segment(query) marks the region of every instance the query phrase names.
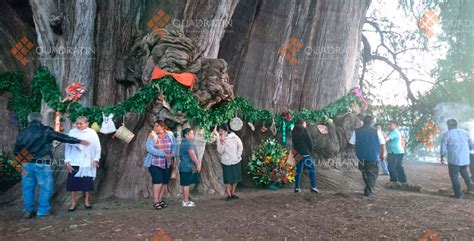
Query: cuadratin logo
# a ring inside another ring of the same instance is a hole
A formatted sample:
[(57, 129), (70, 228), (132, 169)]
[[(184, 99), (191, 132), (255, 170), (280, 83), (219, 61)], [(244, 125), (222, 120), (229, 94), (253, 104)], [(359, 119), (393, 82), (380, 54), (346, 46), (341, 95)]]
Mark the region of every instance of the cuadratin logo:
[(30, 51), (33, 47), (33, 43), (26, 37), (22, 37), (10, 50), (10, 52), (22, 65), (26, 65), (29, 62), (27, 56)]
[(432, 229), (428, 229), (420, 238), (420, 241), (438, 241), (440, 240), (437, 234), (433, 232), (433, 230)]
[(20, 153), (16, 155), (14, 161), (13, 159), (12, 165), (14, 168), (24, 176), (27, 174), (26, 170), (23, 170), (23, 165), (25, 165), (27, 163), (32, 161), (33, 160), (33, 156), (25, 149), (23, 149)]
[(151, 241), (171, 241), (172, 239), (173, 238), (162, 229), (160, 229), (160, 231), (152, 237)]
[(293, 65), (297, 64), (297, 60), (296, 55), (297, 51), (303, 46), (302, 44), (296, 37), (292, 36), (289, 41), (282, 45), (283, 46), (279, 48), (279, 52), (281, 56), (285, 58), (285, 60), (289, 62), (292, 66)]
[(147, 22), (147, 26), (155, 33), (162, 37), (166, 34), (162, 29), (165, 28), (171, 19), (171, 18), (164, 10), (160, 9), (159, 9), (153, 17)]
[(428, 38), (430, 38), (434, 36), (434, 34), (432, 30), (433, 26), (439, 21), (439, 16), (432, 11), (433, 10), (428, 10), (423, 16), (417, 23), (418, 27), (426, 34), (427, 34)]

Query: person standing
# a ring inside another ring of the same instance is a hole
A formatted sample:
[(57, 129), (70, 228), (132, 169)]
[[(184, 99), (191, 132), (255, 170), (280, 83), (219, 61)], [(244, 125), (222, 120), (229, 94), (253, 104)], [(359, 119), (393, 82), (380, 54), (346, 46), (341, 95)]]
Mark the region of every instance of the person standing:
[(385, 140), (381, 131), (378, 130), (373, 127), (374, 118), (369, 115), (364, 117), (362, 127), (358, 128), (353, 132), (349, 141), (349, 144), (355, 146), (356, 155), (359, 161), (358, 167), (362, 174), (365, 185), (364, 192), (364, 196), (369, 197), (373, 196), (375, 184), (378, 176), (378, 162), (384, 159), (385, 151)]
[(99, 138), (96, 131), (88, 127), (89, 123), (87, 117), (82, 116), (77, 118), (76, 123), (76, 128), (70, 129), (69, 136), (80, 139), (87, 140), (90, 144), (86, 146), (79, 144), (67, 144), (65, 150), (65, 161), (68, 174), (66, 189), (67, 191), (71, 192), (71, 204), (68, 210), (71, 212), (76, 210), (76, 192), (84, 192), (84, 207), (87, 209), (91, 209), (90, 200), (90, 192), (93, 191), (93, 180), (95, 179), (101, 153), (101, 147)]
[(402, 145), (402, 137), (401, 133), (398, 128), (398, 123), (392, 119), (388, 124), (388, 128), (389, 132), (385, 140), (386, 140), (387, 158), (389, 174), (390, 174), (390, 180), (389, 187), (395, 187), (399, 185), (398, 182), (402, 185), (407, 185), (407, 180), (404, 168), (403, 166), (404, 148)]
[[(173, 177), (173, 173), (176, 163), (175, 156), (176, 158), (177, 142), (173, 132), (171, 130), (166, 124), (164, 120), (157, 120), (158, 124), (163, 127), (166, 134), (168, 136), (172, 143), (172, 154), (170, 170), (170, 179), (174, 178)], [(152, 131), (153, 138), (153, 142), (156, 148), (160, 148), (159, 143), (156, 132)], [(162, 188), (163, 192), (161, 196), (163, 197), (166, 196), (168, 189), (168, 184), (163, 184)], [(163, 203), (165, 208), (167, 206), (166, 202), (162, 201), (162, 205)]]
[(153, 130), (149, 135), (146, 142), (147, 155), (143, 166), (148, 167), (152, 179), (153, 189), (153, 194), (154, 202), (153, 207), (157, 210), (168, 207), (167, 203), (162, 200), (166, 186), (169, 182), (171, 174), (171, 168), (172, 158), (176, 150), (176, 145), (171, 136), (165, 132), (165, 127), (163, 122), (159, 121), (155, 121)]
[(236, 194), (236, 189), (238, 182), (242, 181), (241, 164), (243, 148), (242, 142), (238, 136), (234, 133), (229, 131), (227, 125), (222, 125), (218, 127), (219, 138), (217, 142), (217, 151), (220, 155), (220, 158), (223, 171), (223, 179), (226, 187), (227, 201), (240, 198)]
[[(317, 188), (317, 169), (314, 162), (311, 157), (312, 147), (312, 141), (310, 136), (306, 128), (306, 122), (299, 118), (295, 121), (294, 129), (292, 131), (292, 136), (293, 148), (296, 152), (301, 158), (296, 165), (296, 171), (295, 190), (294, 188), (295, 193), (301, 193), (301, 179), (303, 171), (305, 166), (308, 168), (311, 187), (311, 192), (318, 193), (320, 192)], [(294, 159), (299, 159), (298, 157)]]
[(40, 187), (38, 201), (39, 202), (36, 214), (40, 219), (50, 215), (50, 208), (51, 210), (50, 200), (53, 194), (53, 179), (51, 167), (52, 155), (52, 143), (54, 140), (66, 143), (88, 145), (89, 143), (85, 140), (80, 140), (54, 131), (53, 128), (41, 124), (42, 116), (39, 112), (34, 112), (29, 114), (27, 118), (30, 125), (18, 133), (14, 149), (14, 154), (18, 157), (21, 155), (25, 157), (28, 162), (23, 166), (22, 179), (23, 211), (23, 218), (27, 219), (32, 218), (35, 213), (35, 192), (37, 184)]
[(468, 132), (457, 128), (457, 121), (453, 119), (447, 120), (448, 131), (442, 135), (440, 153), (441, 164), (445, 162), (444, 158), (447, 157), (449, 173), (455, 198), (462, 198), (464, 195), (461, 190), (461, 186), (459, 180), (459, 175), (460, 173), (467, 187), (467, 192), (473, 192), (472, 182), (467, 169), (470, 163), (470, 149), (474, 148), (473, 144)]
[[(386, 162), (385, 164), (385, 160), (381, 159), (379, 163), (380, 167), (379, 169), (383, 170), (382, 171), (382, 175), (389, 175), (389, 171)], [(382, 127), (380, 124), (375, 124), (374, 127), (376, 129), (382, 132), (383, 134)]]
[(181, 143), (179, 151), (180, 161), (179, 169), (180, 177), (180, 184), (182, 187), (182, 193), (183, 197), (182, 204), (183, 207), (195, 207), (195, 203), (189, 199), (189, 185), (196, 184), (200, 183), (201, 162), (198, 160), (196, 148), (193, 143), (194, 137), (194, 132), (189, 128), (187, 128), (182, 131), (182, 135), (184, 138)]

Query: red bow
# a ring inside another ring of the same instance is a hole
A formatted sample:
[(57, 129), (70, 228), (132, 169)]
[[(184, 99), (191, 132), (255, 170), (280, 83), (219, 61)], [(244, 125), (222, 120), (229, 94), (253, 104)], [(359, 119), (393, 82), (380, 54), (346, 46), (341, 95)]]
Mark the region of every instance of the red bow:
[(196, 80), (196, 76), (194, 74), (190, 73), (171, 73), (161, 69), (159, 67), (155, 67), (152, 73), (152, 80), (159, 79), (165, 76), (171, 75), (176, 81), (185, 86), (191, 87), (189, 88), (192, 89), (194, 85)]

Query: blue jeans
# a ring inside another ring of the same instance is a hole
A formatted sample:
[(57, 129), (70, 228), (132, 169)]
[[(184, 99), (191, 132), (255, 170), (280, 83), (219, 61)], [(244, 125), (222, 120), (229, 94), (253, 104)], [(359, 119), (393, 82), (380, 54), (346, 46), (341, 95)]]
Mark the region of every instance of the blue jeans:
[(53, 179), (51, 167), (50, 165), (45, 164), (27, 163), (23, 168), (22, 182), (23, 206), (23, 212), (28, 213), (34, 212), (35, 206), (35, 194), (36, 186), (38, 185), (40, 189), (39, 192), (39, 204), (37, 210), (37, 216), (49, 215), (51, 207), (50, 202), (53, 192)]
[(397, 154), (389, 153), (387, 156), (388, 167), (390, 178), (390, 182), (398, 182), (405, 183), (408, 181), (407, 180), (403, 165), (403, 160), (404, 154)]
[(455, 165), (451, 164), (448, 164), (448, 168), (451, 181), (455, 197), (463, 197), (463, 193), (461, 190), (461, 186), (459, 180), (459, 175), (460, 173), (463, 179), (466, 184), (468, 192), (469, 191), (473, 191), (471, 179), (469, 176), (468, 170), (468, 165), (462, 166)]
[(296, 172), (295, 189), (299, 189), (301, 185), (301, 178), (304, 167), (304, 166), (308, 167), (311, 186), (311, 187), (316, 188), (317, 183), (316, 180), (317, 177), (316, 174), (317, 169), (310, 155), (303, 155), (301, 160), (296, 164)]

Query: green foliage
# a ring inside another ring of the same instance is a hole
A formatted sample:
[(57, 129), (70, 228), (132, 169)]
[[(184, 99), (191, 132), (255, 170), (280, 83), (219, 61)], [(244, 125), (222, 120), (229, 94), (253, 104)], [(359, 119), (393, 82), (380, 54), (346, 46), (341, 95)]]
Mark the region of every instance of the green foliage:
[(445, 82), (461, 81), (467, 79), (473, 79), (474, 70), (474, 53), (472, 50), (474, 47), (474, 14), (472, 14), (472, 9), (474, 9), (474, 1), (456, 0), (451, 0), (447, 1), (442, 1), (439, 3), (441, 24), (443, 30), (440, 39), (449, 45), (446, 58), (438, 61), (438, 66), (433, 73), (438, 77), (438, 81)]
[(276, 128), (284, 126), (288, 129), (294, 124), (295, 118), (300, 117), (310, 122), (331, 122), (331, 118), (338, 113), (350, 110), (352, 104), (359, 104), (359, 100), (351, 93), (323, 109), (314, 111), (303, 109), (300, 113), (292, 114), (292, 120), (286, 120), (283, 115), (275, 115), (269, 111), (256, 108), (246, 99), (242, 97), (237, 97), (233, 100), (219, 104), (208, 110), (202, 108), (190, 90), (176, 81), (170, 76), (166, 76), (143, 87), (130, 98), (114, 106), (96, 107), (84, 107), (78, 102), (73, 103), (69, 101), (61, 102), (61, 93), (56, 84), (54, 76), (46, 68), (40, 68), (35, 73), (31, 85), (32, 91), (31, 95), (26, 95), (20, 82), (21, 76), (17, 74), (7, 73), (0, 73), (0, 92), (9, 91), (13, 94), (8, 108), (16, 112), (21, 122), (25, 123), (27, 114), (33, 111), (39, 111), (42, 99), (54, 110), (69, 114), (69, 118), (73, 121), (80, 116), (87, 116), (91, 123), (95, 122), (102, 123), (102, 113), (107, 115), (111, 113), (115, 116), (122, 116), (129, 112), (144, 113), (151, 101), (157, 98), (159, 88), (163, 93), (166, 99), (170, 104), (174, 112), (180, 111), (186, 113), (187, 118), (191, 120), (197, 125), (209, 132), (213, 127), (227, 122), (239, 113), (247, 122), (270, 121), (275, 118)]
[(29, 113), (33, 111), (39, 111), (41, 101), (37, 102), (37, 98), (29, 98), (34, 95), (25, 95), (25, 88), (22, 82), (23, 77), (20, 73), (6, 72), (0, 72), (0, 93), (6, 92), (6, 91), (10, 92), (11, 96), (8, 103), (8, 109), (16, 112), (18, 120), (21, 122), (26, 122), (26, 118)]
[(250, 175), (257, 186), (265, 187), (269, 185), (273, 185), (277, 186), (286, 185), (294, 182), (296, 173), (295, 172), (295, 167), (290, 165), (286, 160), (288, 153), (282, 145), (275, 140), (267, 140), (256, 148), (255, 148), (247, 165), (248, 174)]

